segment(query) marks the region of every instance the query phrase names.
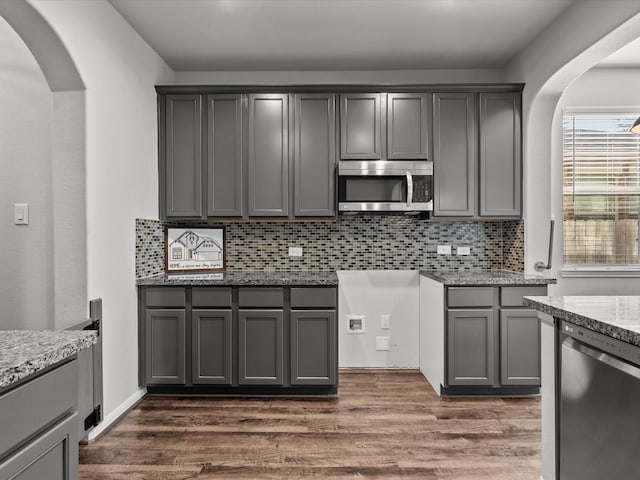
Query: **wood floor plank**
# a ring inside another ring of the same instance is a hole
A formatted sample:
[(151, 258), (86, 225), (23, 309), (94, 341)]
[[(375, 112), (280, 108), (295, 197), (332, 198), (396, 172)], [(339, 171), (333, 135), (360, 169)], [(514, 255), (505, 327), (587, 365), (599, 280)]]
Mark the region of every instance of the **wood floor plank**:
[(443, 399), (438, 397), (418, 371), (341, 371), (339, 397), (330, 399), (306, 398), (249, 398), (148, 396), (100, 439), (80, 449), (80, 476), (81, 480), (286, 479), (411, 479), (538, 480), (540, 468), (540, 399), (459, 398)]

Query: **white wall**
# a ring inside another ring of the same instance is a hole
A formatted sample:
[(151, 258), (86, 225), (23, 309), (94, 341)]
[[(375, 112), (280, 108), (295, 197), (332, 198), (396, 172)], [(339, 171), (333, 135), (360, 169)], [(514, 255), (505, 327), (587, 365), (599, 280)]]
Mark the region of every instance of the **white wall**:
[[(419, 275), (417, 271), (339, 271), (339, 301), (338, 315), (339, 367), (344, 368), (419, 368)], [(361, 334), (347, 334), (347, 315), (365, 315), (365, 332)], [(376, 336), (390, 337), (390, 351), (376, 351)], [(390, 314), (390, 329), (381, 329), (381, 314)]]
[[(0, 253), (0, 270), (2, 277), (0, 284), (0, 329), (44, 329), (52, 326), (54, 321), (53, 296), (53, 270), (52, 265), (53, 243), (51, 208), (52, 193), (51, 184), (51, 142), (52, 94), (37, 62), (20, 37), (4, 20), (0, 18), (0, 116)], [(30, 224), (26, 226), (14, 226), (14, 203), (29, 203)]]
[(174, 73), (105, 0), (82, 1), (62, 0), (34, 0), (30, 2), (58, 34), (68, 50), (86, 86), (86, 174), (87, 274), (88, 298), (103, 298), (104, 341), (104, 411), (107, 416), (137, 392), (137, 300), (135, 282), (135, 218), (157, 218), (157, 133), (155, 84), (173, 83)]
[(558, 104), (553, 120), (551, 148), (551, 166), (552, 172), (551, 195), (552, 213), (558, 221), (554, 246), (554, 267), (559, 283), (549, 289), (552, 295), (583, 295), (600, 294), (637, 295), (640, 290), (640, 278), (636, 277), (603, 277), (563, 277), (561, 272), (563, 243), (562, 230), (562, 117), (565, 108), (606, 108), (635, 109), (636, 115), (640, 115), (640, 69), (621, 69), (597, 68), (588, 71), (571, 84), (564, 92)]

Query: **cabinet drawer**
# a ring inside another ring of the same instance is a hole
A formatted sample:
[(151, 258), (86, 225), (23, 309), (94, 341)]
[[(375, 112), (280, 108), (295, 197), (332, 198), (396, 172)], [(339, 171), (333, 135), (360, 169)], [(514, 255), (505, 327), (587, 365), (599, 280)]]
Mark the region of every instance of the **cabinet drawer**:
[(494, 300), (494, 287), (449, 287), (447, 290), (447, 302), (449, 307), (492, 307)]
[(151, 288), (147, 287), (145, 296), (147, 307), (185, 307), (186, 301), (185, 288), (165, 288), (157, 287)]
[(232, 303), (231, 288), (192, 288), (192, 303), (193, 307), (231, 307)]
[(239, 288), (238, 295), (239, 307), (248, 307), (269, 308), (274, 307), (282, 308), (284, 304), (284, 292), (283, 288), (258, 288), (253, 287), (249, 288)]
[(336, 304), (336, 288), (291, 288), (291, 308), (335, 308)]
[(521, 307), (523, 306), (522, 299), (523, 296), (547, 296), (547, 286), (519, 286), (517, 287), (501, 287), (500, 297), (500, 306), (508, 306)]
[(37, 432), (47, 425), (67, 412), (73, 409), (77, 402), (78, 388), (78, 360), (74, 360), (10, 391), (0, 397), (0, 423), (2, 430), (0, 437), (0, 458), (9, 450)]

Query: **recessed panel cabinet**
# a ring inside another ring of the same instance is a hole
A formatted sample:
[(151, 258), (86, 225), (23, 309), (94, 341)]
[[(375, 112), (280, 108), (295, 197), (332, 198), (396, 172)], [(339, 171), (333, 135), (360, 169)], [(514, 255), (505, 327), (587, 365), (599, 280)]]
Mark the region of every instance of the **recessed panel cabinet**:
[(338, 375), (336, 310), (337, 306), (337, 287), (265, 287), (149, 286), (139, 287), (140, 385), (155, 393), (304, 393), (319, 394), (336, 393)]
[(448, 385), (491, 385), (495, 383), (494, 359), (495, 345), (495, 328), (494, 313), (492, 309), (478, 310), (451, 310), (447, 311), (447, 339)]

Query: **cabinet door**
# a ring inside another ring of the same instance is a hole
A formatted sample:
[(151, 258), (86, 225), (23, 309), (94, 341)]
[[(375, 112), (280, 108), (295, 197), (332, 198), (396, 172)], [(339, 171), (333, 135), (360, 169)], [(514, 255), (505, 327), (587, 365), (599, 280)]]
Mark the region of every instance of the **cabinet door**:
[(232, 381), (232, 313), (231, 309), (219, 310), (207, 310), (193, 309), (192, 314), (192, 383), (197, 384), (219, 384), (230, 385)]
[(434, 216), (474, 216), (477, 212), (476, 192), (477, 178), (477, 162), (475, 104), (475, 97), (473, 93), (439, 93), (434, 95), (433, 117), (434, 173)]
[(255, 94), (249, 96), (249, 148), (248, 152), (249, 162), (249, 202), (248, 215), (253, 216), (287, 216), (289, 212), (289, 163), (288, 140), (288, 96), (277, 94)]
[(295, 133), (294, 137), (295, 149), (295, 181), (294, 210), (295, 216), (335, 216), (335, 96), (328, 94), (305, 94), (294, 96), (295, 110)]
[(388, 160), (401, 159), (428, 159), (428, 137), (431, 128), (428, 123), (429, 113), (428, 103), (429, 99), (427, 94), (415, 93), (389, 93), (387, 97), (387, 156)]
[(185, 372), (185, 310), (155, 309), (147, 309), (145, 313), (145, 344), (146, 384), (184, 384), (186, 379)]
[(508, 216), (519, 217), (522, 212), (521, 204), (522, 200), (521, 119), (521, 98), (518, 93), (480, 93), (480, 216)]
[(336, 313), (332, 310), (319, 310), (315, 311), (291, 311), (291, 385), (335, 385), (337, 377), (337, 356), (336, 352), (337, 338)]
[(500, 348), (501, 354), (500, 361), (501, 383), (505, 385), (530, 385), (537, 386), (541, 384), (540, 364), (541, 339), (540, 322), (536, 310), (528, 309), (500, 309)]
[(202, 186), (201, 101), (200, 95), (167, 95), (165, 99), (165, 126), (164, 131), (160, 130), (160, 137), (164, 136), (163, 149), (161, 153), (161, 175), (164, 174), (164, 189), (165, 211), (166, 217), (200, 217), (202, 213)]
[(49, 430), (34, 439), (0, 464), (0, 478), (12, 480), (78, 480), (78, 441), (77, 432), (78, 414), (74, 413), (58, 423)]
[(207, 125), (207, 216), (243, 216), (242, 150), (242, 95), (207, 95), (208, 118)]
[(447, 310), (447, 371), (448, 385), (495, 385), (495, 332), (494, 310)]
[(381, 121), (381, 94), (374, 93), (372, 94), (346, 94), (341, 96), (341, 158), (348, 160), (376, 160), (382, 158), (381, 137), (382, 128)]
[(238, 310), (238, 322), (239, 384), (246, 385), (284, 385), (284, 369), (283, 310)]

